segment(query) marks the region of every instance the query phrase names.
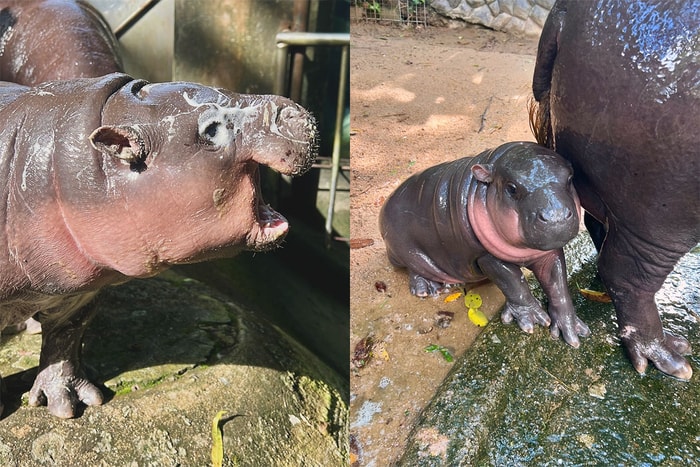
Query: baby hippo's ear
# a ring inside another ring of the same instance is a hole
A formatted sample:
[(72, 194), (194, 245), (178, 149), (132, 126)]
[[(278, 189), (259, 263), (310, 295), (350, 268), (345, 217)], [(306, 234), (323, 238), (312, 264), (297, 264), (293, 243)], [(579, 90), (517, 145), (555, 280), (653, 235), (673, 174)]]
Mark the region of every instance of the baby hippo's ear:
[(492, 164), (474, 164), (471, 169), (472, 173), (478, 181), (486, 183), (491, 183), (493, 180), (492, 172), (493, 168)]
[(89, 137), (91, 145), (97, 150), (106, 155), (120, 159), (130, 164), (132, 167), (144, 165), (147, 154), (144, 140), (137, 128), (130, 126), (101, 126), (94, 131)]

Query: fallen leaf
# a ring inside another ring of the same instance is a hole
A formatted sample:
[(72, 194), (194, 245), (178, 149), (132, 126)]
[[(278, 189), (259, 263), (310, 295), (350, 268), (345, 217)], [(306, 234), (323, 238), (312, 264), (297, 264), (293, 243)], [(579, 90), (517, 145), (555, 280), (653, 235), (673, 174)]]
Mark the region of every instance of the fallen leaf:
[(351, 362), (354, 368), (362, 368), (368, 364), (372, 356), (372, 351), (374, 344), (373, 338), (371, 336), (367, 336), (355, 345), (352, 361)]
[(470, 292), (465, 295), (464, 301), (467, 308), (474, 309), (478, 309), (482, 304), (482, 298), (478, 293)]
[(484, 314), (477, 308), (469, 308), (468, 313), (469, 320), (473, 323), (478, 326), (483, 327), (488, 323), (488, 320)]
[(435, 344), (432, 344), (426, 347), (425, 347), (424, 351), (429, 352), (434, 352), (436, 351), (440, 352), (444, 359), (448, 362), (452, 362), (454, 359), (450, 351), (446, 347)]
[(444, 299), (444, 303), (449, 303), (454, 301), (458, 299), (462, 294), (461, 290), (460, 292), (456, 292), (449, 295)]
[(611, 297), (607, 293), (603, 292), (595, 291), (588, 289), (579, 289), (580, 294), (585, 298), (592, 301), (604, 303), (608, 303), (612, 302)]
[(220, 426), (220, 422), (223, 415), (228, 412), (222, 410), (217, 413), (212, 422), (212, 438), (213, 442), (212, 446), (211, 457), (213, 467), (221, 467), (223, 462), (223, 438), (222, 427)]
[(351, 239), (349, 240), (349, 244), (351, 249), (359, 249), (364, 248), (370, 246), (374, 244), (374, 240), (370, 238), (354, 238), (356, 239)]

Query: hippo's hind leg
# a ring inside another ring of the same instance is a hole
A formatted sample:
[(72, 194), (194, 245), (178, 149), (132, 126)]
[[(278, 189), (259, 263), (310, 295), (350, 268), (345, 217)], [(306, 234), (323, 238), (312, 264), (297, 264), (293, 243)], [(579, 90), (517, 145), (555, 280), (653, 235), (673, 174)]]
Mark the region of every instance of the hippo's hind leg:
[[(683, 356), (691, 353), (690, 343), (684, 338), (664, 331), (654, 299), (655, 294), (661, 287), (665, 279), (685, 252), (665, 250), (661, 251), (652, 245), (639, 243), (639, 239), (633, 234), (626, 235), (612, 225), (609, 230), (599, 257), (598, 266), (599, 274), (607, 289), (615, 305), (621, 340), (634, 367), (640, 373), (644, 374), (650, 360), (660, 371), (687, 381), (692, 375), (692, 368)], [(688, 252), (693, 245), (687, 247)]]
[(417, 273), (409, 271), (409, 287), (411, 294), (420, 297), (436, 296), (445, 289), (445, 284), (425, 278)]
[(103, 401), (103, 396), (100, 390), (85, 377), (81, 364), (82, 342), (84, 332), (95, 312), (94, 293), (85, 296), (74, 297), (38, 314), (38, 318), (42, 325), (43, 334), (38, 375), (29, 394), (29, 404), (33, 406), (46, 405), (52, 414), (61, 418), (71, 418), (75, 416), (78, 405), (81, 401), (87, 405), (100, 405)]

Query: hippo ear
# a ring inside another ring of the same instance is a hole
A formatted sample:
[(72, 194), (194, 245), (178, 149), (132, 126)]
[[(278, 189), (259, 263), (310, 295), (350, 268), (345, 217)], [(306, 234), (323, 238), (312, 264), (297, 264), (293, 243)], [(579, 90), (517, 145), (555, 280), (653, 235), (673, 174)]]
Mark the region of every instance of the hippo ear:
[(128, 163), (133, 166), (143, 164), (147, 156), (144, 140), (136, 128), (129, 126), (101, 126), (94, 131), (89, 137), (90, 142), (95, 149), (106, 155), (120, 159)]
[(486, 183), (491, 183), (493, 180), (492, 172), (493, 170), (493, 164), (474, 164), (471, 169), (472, 173), (478, 181)]

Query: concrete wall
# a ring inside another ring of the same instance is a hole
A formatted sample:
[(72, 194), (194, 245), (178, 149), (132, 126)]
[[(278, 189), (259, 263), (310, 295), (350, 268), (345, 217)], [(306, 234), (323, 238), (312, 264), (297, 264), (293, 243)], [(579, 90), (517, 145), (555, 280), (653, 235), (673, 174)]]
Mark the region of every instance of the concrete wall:
[(471, 23), (480, 24), (493, 29), (513, 33), (534, 36), (539, 36), (545, 20), (555, 0), (430, 0), (430, 6), (439, 14), (450, 18), (463, 20)]

